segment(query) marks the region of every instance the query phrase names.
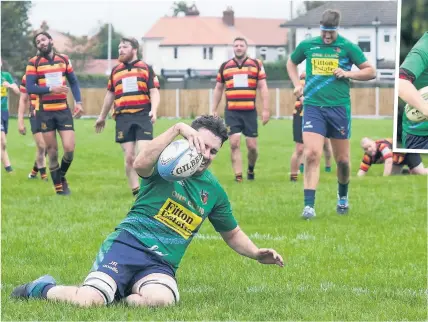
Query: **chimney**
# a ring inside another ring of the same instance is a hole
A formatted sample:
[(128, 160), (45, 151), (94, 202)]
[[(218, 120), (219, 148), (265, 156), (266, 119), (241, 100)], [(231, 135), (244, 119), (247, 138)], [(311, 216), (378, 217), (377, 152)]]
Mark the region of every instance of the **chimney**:
[(228, 8), (224, 11), (223, 12), (223, 23), (227, 25), (228, 26), (234, 26), (234, 12), (232, 8), (233, 7), (226, 7)]

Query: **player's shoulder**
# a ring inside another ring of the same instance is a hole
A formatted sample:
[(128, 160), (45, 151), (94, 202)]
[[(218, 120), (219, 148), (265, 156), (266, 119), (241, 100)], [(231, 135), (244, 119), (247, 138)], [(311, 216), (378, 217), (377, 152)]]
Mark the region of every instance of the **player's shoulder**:
[(205, 170), (203, 174), (202, 175), (202, 179), (207, 182), (213, 186), (217, 189), (223, 190), (223, 189), (219, 181), (215, 175), (209, 170)]
[(344, 37), (340, 35), (338, 35), (337, 42), (342, 45), (349, 48), (355, 48), (357, 45), (353, 42), (347, 38)]
[(32, 57), (27, 61), (30, 63), (34, 63), (38, 60), (40, 56), (36, 55)]
[(314, 45), (318, 45), (318, 44), (322, 43), (322, 40), (320, 36), (315, 36), (317, 37), (313, 37), (302, 40), (298, 45), (300, 47), (306, 48), (304, 47), (310, 47)]
[(120, 63), (116, 65), (112, 68), (112, 74), (116, 73), (124, 68), (126, 66), (122, 63)]
[(67, 63), (71, 60), (70, 59), (68, 55), (66, 54), (61, 53), (57, 52), (55, 52), (55, 56), (64, 61)]

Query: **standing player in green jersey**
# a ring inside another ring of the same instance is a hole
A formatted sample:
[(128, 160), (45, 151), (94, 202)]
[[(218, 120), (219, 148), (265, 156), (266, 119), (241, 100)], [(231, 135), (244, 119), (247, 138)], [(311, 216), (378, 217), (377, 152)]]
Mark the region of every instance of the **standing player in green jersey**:
[(8, 154), (6, 149), (6, 145), (7, 141), (6, 138), (8, 131), (9, 118), (8, 101), (8, 90), (11, 89), (16, 95), (20, 94), (19, 88), (15, 83), (10, 73), (6, 71), (3, 71), (3, 65), (1, 61), (0, 65), (1, 71), (1, 159), (4, 167), (7, 172), (11, 172), (13, 171)]
[[(12, 297), (25, 298), (41, 298), (72, 303), (83, 306), (110, 304), (115, 299), (123, 299), (130, 304), (144, 306), (156, 306), (173, 305), (179, 301), (179, 294), (175, 274), (181, 260), (189, 244), (207, 218), (229, 246), (241, 255), (254, 259), (263, 264), (274, 264), (283, 267), (283, 259), (275, 250), (256, 247), (238, 225), (233, 215), (228, 197), (213, 174), (207, 169), (228, 137), (226, 127), (222, 119), (214, 116), (203, 116), (193, 121), (191, 127), (181, 122), (175, 125), (148, 143), (147, 147), (138, 154), (134, 163), (135, 170), (142, 177), (141, 190), (128, 215), (105, 240), (100, 249), (90, 273), (81, 287), (73, 286), (56, 286), (56, 282), (51, 276), (46, 275), (34, 281), (17, 287), (12, 293)], [(157, 161), (161, 153), (178, 135), (181, 135), (205, 157), (202, 165), (192, 177), (178, 182), (168, 182), (161, 178), (157, 170)]]
[[(424, 87), (428, 86), (428, 32), (425, 33), (414, 46), (408, 54), (400, 67), (399, 74), (399, 86), (398, 93), (399, 97), (407, 103), (414, 107), (428, 117), (428, 102), (423, 99), (418, 90)], [(428, 121), (417, 122), (413, 122), (408, 119), (405, 113), (403, 113), (402, 120), (402, 144), (407, 149), (428, 149)]]
[[(305, 160), (304, 177), (304, 209), (301, 217), (308, 219), (315, 216), (315, 193), (319, 178), (319, 168), (325, 137), (330, 138), (334, 157), (337, 164), (338, 194), (337, 213), (342, 214), (348, 213), (348, 188), (350, 173), (350, 157), (349, 142), (351, 130), (350, 79), (361, 80), (369, 80), (375, 78), (376, 71), (367, 60), (362, 51), (358, 46), (341, 36), (337, 32), (340, 20), (340, 13), (335, 10), (327, 10), (322, 14), (321, 25), (321, 36), (302, 41), (291, 55), (287, 63), (287, 70), (295, 88), (294, 94), (303, 101), (303, 136)], [(306, 59), (306, 80), (304, 90), (300, 83), (298, 74), (297, 66)], [(355, 71), (350, 71), (354, 63), (361, 70)]]

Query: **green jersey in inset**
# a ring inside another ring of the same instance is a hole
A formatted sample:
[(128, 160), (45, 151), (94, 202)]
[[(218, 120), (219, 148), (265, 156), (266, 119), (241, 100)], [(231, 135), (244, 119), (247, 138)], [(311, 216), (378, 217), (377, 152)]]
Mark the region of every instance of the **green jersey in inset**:
[(215, 177), (207, 170), (200, 174), (178, 182), (168, 182), (161, 177), (155, 167), (154, 173), (148, 178), (142, 180), (139, 194), (127, 217), (117, 227), (129, 232), (147, 247), (155, 251), (176, 270), (189, 244), (200, 228), (204, 220), (208, 218), (216, 231), (221, 232), (230, 231), (237, 227), (237, 222), (233, 216), (229, 200), (225, 192)]
[(7, 81), (8, 83), (12, 84), (15, 82), (14, 81), (10, 73), (1, 71), (1, 110), (8, 110), (8, 88), (7, 88), (3, 86), (3, 82)]
[(312, 105), (325, 107), (350, 105), (350, 83), (349, 79), (343, 78), (339, 79), (334, 76), (333, 71), (338, 68), (340, 68), (346, 71), (350, 71), (353, 64), (359, 65), (367, 61), (367, 60), (359, 46), (351, 42), (338, 34), (336, 41), (331, 44), (325, 44), (320, 36), (302, 41), (291, 55), (291, 60), (296, 66), (306, 59), (306, 82), (304, 90), (304, 105)]
[[(404, 69), (412, 74), (415, 78), (414, 85), (418, 90), (424, 87), (428, 86), (428, 32), (426, 32), (413, 47), (406, 57), (400, 68)], [(418, 122), (413, 122), (408, 119), (405, 113), (403, 113), (402, 123), (403, 133), (402, 139), (405, 140), (405, 134), (407, 133), (419, 136), (428, 136), (428, 121)]]

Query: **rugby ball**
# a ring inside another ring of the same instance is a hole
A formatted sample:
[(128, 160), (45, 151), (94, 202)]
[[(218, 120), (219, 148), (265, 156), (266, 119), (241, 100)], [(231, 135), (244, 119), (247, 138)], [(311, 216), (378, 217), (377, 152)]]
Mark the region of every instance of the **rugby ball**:
[(172, 142), (164, 149), (159, 157), (157, 165), (160, 176), (167, 181), (181, 181), (193, 175), (203, 162), (203, 156), (197, 152), (195, 148), (191, 149), (187, 140), (183, 139)]
[[(404, 108), (404, 111), (407, 117), (410, 121), (416, 122), (420, 122), (427, 121), (428, 119), (425, 115), (424, 115), (418, 110), (408, 104), (406, 104)], [(419, 92), (424, 100), (428, 102), (428, 86), (419, 89)]]

